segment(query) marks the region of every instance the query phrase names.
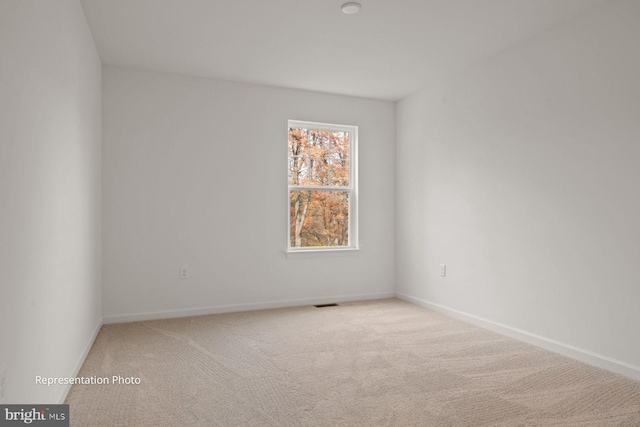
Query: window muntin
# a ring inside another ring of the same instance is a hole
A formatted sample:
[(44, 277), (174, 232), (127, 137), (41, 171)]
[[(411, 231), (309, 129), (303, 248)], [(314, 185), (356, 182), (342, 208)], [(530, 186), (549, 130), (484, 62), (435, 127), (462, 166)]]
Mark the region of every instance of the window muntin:
[(289, 206), (288, 251), (357, 248), (356, 187), (355, 157), (357, 138), (357, 126), (332, 125), (309, 122), (289, 121), (288, 136), (288, 174)]

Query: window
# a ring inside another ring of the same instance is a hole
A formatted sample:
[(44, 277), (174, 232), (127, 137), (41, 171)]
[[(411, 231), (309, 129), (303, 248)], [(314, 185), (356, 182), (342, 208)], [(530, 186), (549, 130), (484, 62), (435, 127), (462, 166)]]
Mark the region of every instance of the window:
[(289, 120), (288, 125), (288, 175), (289, 207), (288, 252), (316, 250), (357, 249), (357, 191), (356, 160), (357, 126), (334, 125)]

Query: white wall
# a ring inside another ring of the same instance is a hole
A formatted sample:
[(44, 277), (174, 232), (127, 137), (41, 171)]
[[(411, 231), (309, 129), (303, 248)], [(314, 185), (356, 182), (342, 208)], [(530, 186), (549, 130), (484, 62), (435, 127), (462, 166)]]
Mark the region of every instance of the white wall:
[[(509, 332), (601, 365), (640, 378), (640, 308), (640, 94), (640, 2), (629, 0), (612, 2), (486, 60), (398, 104), (397, 205), (398, 293), (410, 299)], [(447, 264), (447, 278), (440, 278), (438, 264)]]
[[(103, 70), (104, 150), (104, 245), (104, 312), (106, 322), (305, 303), (317, 301), (389, 296), (394, 291), (395, 216), (394, 201), (395, 175), (395, 103), (133, 70), (108, 66)], [(287, 227), (287, 183), (286, 160), (287, 118), (359, 126), (360, 194), (360, 240), (362, 251), (354, 256), (302, 259), (285, 259)], [(190, 279), (179, 280), (179, 267), (184, 264), (190, 268)]]
[(3, 0), (0, 4), (0, 357), (0, 368), (7, 367), (7, 403), (59, 403), (66, 393), (66, 387), (35, 385), (35, 375), (57, 377), (74, 375), (101, 322), (101, 230), (101, 64), (80, 5), (76, 0), (43, 1)]

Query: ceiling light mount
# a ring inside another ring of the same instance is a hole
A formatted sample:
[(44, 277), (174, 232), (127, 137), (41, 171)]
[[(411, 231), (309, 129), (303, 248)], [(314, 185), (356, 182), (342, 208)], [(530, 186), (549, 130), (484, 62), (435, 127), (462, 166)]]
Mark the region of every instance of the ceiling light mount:
[(362, 6), (360, 3), (356, 2), (346, 2), (348, 3), (344, 3), (341, 7), (342, 12), (350, 15), (355, 14), (359, 12)]

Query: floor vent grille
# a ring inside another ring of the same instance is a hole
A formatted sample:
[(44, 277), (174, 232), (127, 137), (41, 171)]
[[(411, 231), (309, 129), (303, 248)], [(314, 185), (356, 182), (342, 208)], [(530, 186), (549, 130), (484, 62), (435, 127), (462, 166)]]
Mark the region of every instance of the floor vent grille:
[(315, 305), (313, 306), (317, 308), (334, 307), (339, 305), (336, 303), (331, 303), (329, 304), (323, 304)]

